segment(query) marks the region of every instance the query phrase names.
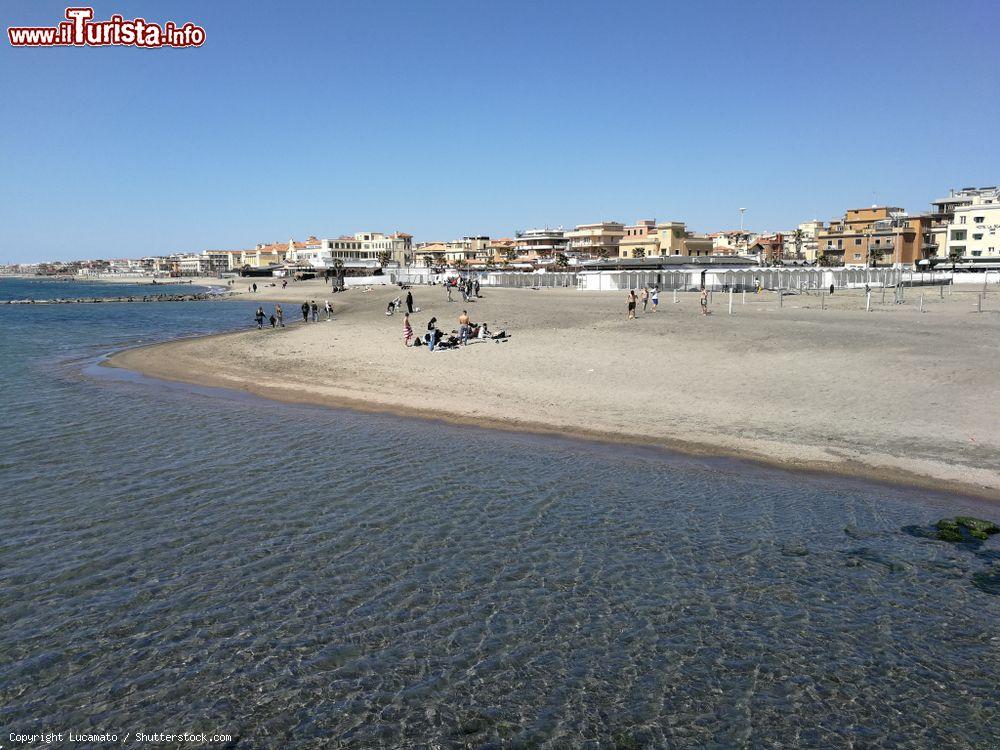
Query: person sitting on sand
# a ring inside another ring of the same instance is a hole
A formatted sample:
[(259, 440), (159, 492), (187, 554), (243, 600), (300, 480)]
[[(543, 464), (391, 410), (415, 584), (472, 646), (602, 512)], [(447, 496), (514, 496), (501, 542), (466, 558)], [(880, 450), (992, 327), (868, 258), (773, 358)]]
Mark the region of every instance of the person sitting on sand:
[(627, 311), (628, 309), (627, 319), (632, 320), (636, 320), (636, 309), (637, 297), (634, 290), (630, 289), (627, 300)]

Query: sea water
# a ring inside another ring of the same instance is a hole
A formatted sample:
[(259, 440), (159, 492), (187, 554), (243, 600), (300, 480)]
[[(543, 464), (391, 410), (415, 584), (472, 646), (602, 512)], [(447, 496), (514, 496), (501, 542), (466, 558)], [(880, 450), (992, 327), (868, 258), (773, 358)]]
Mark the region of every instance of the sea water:
[[(961, 511), (997, 518), (996, 506), (960, 497), (758, 468), (751, 464), (271, 402), (227, 392), (170, 385), (93, 365), (108, 351), (154, 340), (252, 326), (252, 301), (0, 307), (3, 447), (0, 471), (0, 745), (13, 733), (74, 732), (96, 746), (134, 746), (135, 733), (205, 733), (213, 747), (302, 748), (992, 747), (997, 743), (1000, 661), (1000, 544), (952, 545), (913, 531)], [(21, 298), (27, 282), (0, 280), (0, 298)], [(65, 285), (43, 296), (91, 296)]]

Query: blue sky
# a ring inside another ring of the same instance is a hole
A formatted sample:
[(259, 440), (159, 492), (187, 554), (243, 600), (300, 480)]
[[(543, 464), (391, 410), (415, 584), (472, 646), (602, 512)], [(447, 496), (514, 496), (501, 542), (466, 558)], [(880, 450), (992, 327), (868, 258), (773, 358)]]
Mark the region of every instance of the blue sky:
[[(618, 2), (281, 2), (95, 2), (97, 20), (119, 13), (152, 21), (194, 21), (207, 29), (207, 43), (198, 49), (71, 48), (27, 49), (0, 44), (0, 262), (61, 258), (110, 257), (249, 246), (257, 242), (339, 234), (364, 229), (410, 231), (419, 241), (482, 234), (509, 236), (517, 229), (615, 219), (685, 220), (695, 230), (711, 231), (738, 226), (738, 208), (745, 205), (748, 228), (778, 230), (875, 201), (918, 211), (951, 187), (1000, 183), (1000, 151), (994, 141), (1000, 122), (999, 2), (985, 0), (949, 6), (928, 2)], [(53, 25), (63, 18), (65, 2), (5, 2), (0, 7), (3, 25)]]

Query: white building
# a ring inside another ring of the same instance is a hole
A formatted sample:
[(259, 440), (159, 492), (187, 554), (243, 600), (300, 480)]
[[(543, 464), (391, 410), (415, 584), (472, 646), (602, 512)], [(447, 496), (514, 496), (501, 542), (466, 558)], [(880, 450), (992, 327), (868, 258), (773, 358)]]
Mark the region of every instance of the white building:
[(313, 238), (301, 245), (290, 242), (288, 260), (295, 263), (304, 263), (316, 268), (330, 268), (338, 260), (345, 264), (360, 264), (374, 267), (386, 263), (406, 264), (412, 257), (412, 236), (404, 233), (385, 234), (380, 232), (358, 232), (351, 236), (342, 236), (337, 238), (317, 240)]
[(518, 256), (526, 256), (533, 257), (551, 255), (566, 252), (569, 246), (569, 241), (563, 229), (549, 229), (533, 229), (516, 233), (514, 248)]
[[(785, 256), (793, 258), (797, 256), (809, 262), (815, 262), (817, 255), (817, 235), (824, 229), (824, 223), (816, 219), (799, 224), (796, 230), (784, 234)], [(795, 231), (799, 232), (798, 238)]]
[(978, 189), (969, 202), (953, 206), (954, 216), (948, 226), (947, 245), (947, 257), (975, 264), (987, 261), (1000, 261), (1000, 187)]

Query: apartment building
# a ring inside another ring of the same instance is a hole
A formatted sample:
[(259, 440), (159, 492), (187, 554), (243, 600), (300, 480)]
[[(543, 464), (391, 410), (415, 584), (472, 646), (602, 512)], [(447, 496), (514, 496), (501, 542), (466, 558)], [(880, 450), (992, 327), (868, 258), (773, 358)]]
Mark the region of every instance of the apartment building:
[(286, 252), (286, 260), (293, 263), (303, 264), (322, 269), (332, 267), (337, 260), (346, 265), (359, 265), (376, 266), (384, 261), (404, 265), (412, 261), (412, 235), (400, 232), (389, 234), (378, 232), (358, 232), (351, 235), (345, 235), (335, 238), (319, 239), (314, 236), (309, 237), (303, 244), (289, 240)]
[(913, 265), (933, 255), (936, 251), (931, 242), (932, 218), (924, 215), (909, 217), (901, 207), (873, 206), (869, 208), (849, 209), (841, 219), (831, 221), (830, 225), (817, 233), (818, 251), (827, 263), (838, 265), (872, 266), (877, 265)]
[(815, 219), (810, 221), (800, 223), (796, 229), (784, 235), (784, 251), (786, 257), (804, 260), (811, 263), (816, 261), (817, 255), (817, 237), (824, 227), (824, 222)]
[(564, 233), (568, 243), (567, 255), (572, 255), (592, 258), (605, 257), (618, 257), (618, 249), (620, 240), (625, 236), (624, 225), (618, 222), (603, 221), (597, 223), (578, 225), (575, 229)]
[(567, 253), (570, 240), (566, 237), (563, 229), (546, 229), (534, 229), (516, 232), (514, 248), (519, 258), (532, 259), (537, 259), (541, 257), (552, 257), (559, 253)]
[(969, 202), (952, 206), (953, 216), (947, 228), (947, 237), (946, 258), (971, 264), (1000, 261), (1000, 188), (978, 188), (974, 194), (969, 195)]
[(711, 255), (713, 251), (713, 241), (710, 236), (688, 232), (684, 222), (674, 221), (658, 223), (653, 220), (640, 220), (636, 224), (625, 227), (625, 235), (619, 245), (619, 258), (633, 258), (671, 256), (697, 257)]

